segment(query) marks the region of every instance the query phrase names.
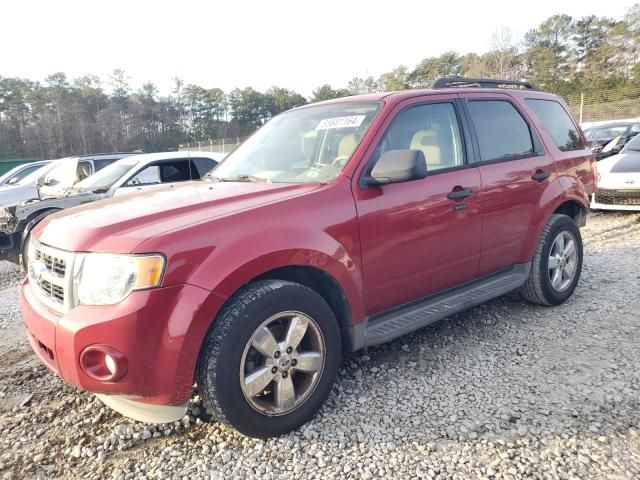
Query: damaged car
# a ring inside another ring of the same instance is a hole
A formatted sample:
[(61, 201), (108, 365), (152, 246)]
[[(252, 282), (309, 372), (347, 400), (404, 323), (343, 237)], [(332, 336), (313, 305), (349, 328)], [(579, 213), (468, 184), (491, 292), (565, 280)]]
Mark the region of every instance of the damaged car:
[(35, 224), (44, 217), (42, 208), (35, 208), (35, 213), (24, 216), (23, 211), (32, 212), (32, 206), (48, 199), (64, 196), (66, 191), (76, 183), (90, 176), (122, 158), (138, 154), (135, 152), (123, 152), (70, 157), (63, 158), (47, 163), (15, 183), (0, 189), (0, 260), (8, 260), (18, 264), (22, 247), (22, 233), (31, 223)]
[[(93, 175), (85, 175), (83, 179), (77, 182), (69, 181), (73, 176), (73, 169), (66, 162), (63, 169), (55, 175), (47, 174), (39, 189), (39, 196), (27, 201), (8, 207), (0, 208), (0, 259), (24, 264), (27, 256), (30, 232), (37, 224), (50, 214), (69, 208), (107, 198), (135, 193), (171, 185), (178, 182), (199, 179), (217, 165), (224, 155), (204, 152), (166, 152), (164, 153), (140, 154), (126, 157), (112, 163)], [(78, 163), (76, 171), (80, 170), (82, 164)]]

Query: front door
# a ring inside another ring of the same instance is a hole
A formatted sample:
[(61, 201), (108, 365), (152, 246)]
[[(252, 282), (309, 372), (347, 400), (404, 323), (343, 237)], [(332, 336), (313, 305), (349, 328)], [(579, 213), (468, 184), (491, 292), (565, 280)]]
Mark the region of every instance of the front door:
[(427, 177), (421, 180), (371, 187), (359, 185), (354, 188), (360, 229), (367, 314), (374, 314), (395, 306), (415, 300), (476, 278), (480, 253), (481, 219), (479, 203), (481, 186), (479, 170), (467, 163), (467, 148), (460, 121), (458, 104), (455, 96), (440, 95), (437, 100), (414, 99), (398, 108), (367, 164), (366, 173), (370, 170), (383, 152), (391, 150), (409, 149), (423, 151), (427, 162)]

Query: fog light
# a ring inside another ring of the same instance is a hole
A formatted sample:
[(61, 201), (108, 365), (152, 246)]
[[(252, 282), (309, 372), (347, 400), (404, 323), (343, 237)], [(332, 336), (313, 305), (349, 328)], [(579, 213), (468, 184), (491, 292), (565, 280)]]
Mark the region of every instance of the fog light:
[(125, 355), (114, 348), (104, 345), (91, 345), (83, 350), (79, 359), (82, 370), (90, 377), (95, 380), (112, 382), (121, 378), (126, 374), (128, 366), (128, 362)]
[(111, 375), (117, 373), (117, 368), (116, 363), (113, 357), (112, 358), (109, 354), (105, 354), (105, 364), (107, 368)]

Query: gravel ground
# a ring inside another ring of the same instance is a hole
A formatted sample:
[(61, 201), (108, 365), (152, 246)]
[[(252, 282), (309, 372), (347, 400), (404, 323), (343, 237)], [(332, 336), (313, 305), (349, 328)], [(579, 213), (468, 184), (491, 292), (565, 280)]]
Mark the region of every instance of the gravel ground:
[(640, 479), (640, 214), (592, 214), (584, 231), (586, 257), (582, 280), (570, 302), (552, 309), (527, 305), (514, 293), (378, 348), (371, 348), (346, 357), (332, 395), (318, 416), (300, 430), (280, 438), (263, 441), (246, 438), (214, 422), (208, 422), (196, 398), (185, 420), (166, 426), (147, 425), (123, 419), (89, 395), (67, 386), (38, 364), (28, 347), (20, 324), (16, 288), (19, 272), (7, 265), (0, 265), (0, 434), (0, 478), (433, 478), (499, 478)]

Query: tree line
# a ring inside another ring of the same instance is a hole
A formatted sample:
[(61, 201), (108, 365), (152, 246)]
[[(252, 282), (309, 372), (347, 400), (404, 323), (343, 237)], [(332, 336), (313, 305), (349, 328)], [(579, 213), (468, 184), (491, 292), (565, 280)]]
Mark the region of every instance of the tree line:
[(355, 94), (429, 87), (436, 78), (444, 76), (482, 77), (532, 81), (545, 90), (567, 96), (579, 92), (604, 92), (612, 99), (627, 86), (640, 86), (640, 4), (634, 4), (620, 20), (594, 16), (576, 18), (566, 15), (554, 15), (529, 31), (517, 42), (507, 28), (493, 34), (491, 50), (485, 54), (448, 52), (423, 59), (413, 70), (403, 64), (377, 77), (354, 78), (344, 87), (320, 85), (309, 98), (286, 88), (275, 86), (262, 92), (249, 87), (225, 92), (218, 88), (206, 88), (175, 79), (170, 94), (162, 97), (151, 81), (136, 90), (132, 88), (124, 71), (116, 69), (106, 82), (92, 74), (71, 80), (63, 73), (53, 73), (42, 82), (0, 76), (0, 158), (57, 158), (69, 155), (111, 151), (159, 151), (177, 148), (179, 144), (248, 135), (274, 115), (299, 105)]

